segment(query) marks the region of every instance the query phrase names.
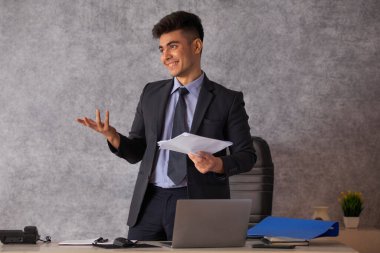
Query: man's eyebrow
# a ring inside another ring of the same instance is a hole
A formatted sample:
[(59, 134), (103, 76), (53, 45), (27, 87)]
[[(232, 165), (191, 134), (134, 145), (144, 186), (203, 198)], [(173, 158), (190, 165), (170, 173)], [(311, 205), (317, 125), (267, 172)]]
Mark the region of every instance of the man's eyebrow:
[(167, 43), (167, 47), (168, 46), (172, 44), (177, 44), (181, 42), (178, 41), (171, 41)]
[[(181, 42), (178, 41), (171, 41), (167, 43), (166, 46), (170, 46), (172, 44), (177, 44)], [(159, 49), (162, 49), (164, 47), (161, 45), (160, 44)]]

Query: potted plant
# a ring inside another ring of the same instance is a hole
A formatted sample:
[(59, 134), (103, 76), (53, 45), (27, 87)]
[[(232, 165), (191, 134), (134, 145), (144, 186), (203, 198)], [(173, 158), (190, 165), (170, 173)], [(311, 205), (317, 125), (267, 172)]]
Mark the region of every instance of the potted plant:
[(357, 228), (359, 224), (359, 216), (363, 209), (363, 203), (362, 194), (359, 192), (353, 192), (350, 191), (346, 192), (341, 192), (341, 197), (339, 198), (339, 202), (341, 206), (342, 210), (344, 214), (344, 223), (346, 228)]

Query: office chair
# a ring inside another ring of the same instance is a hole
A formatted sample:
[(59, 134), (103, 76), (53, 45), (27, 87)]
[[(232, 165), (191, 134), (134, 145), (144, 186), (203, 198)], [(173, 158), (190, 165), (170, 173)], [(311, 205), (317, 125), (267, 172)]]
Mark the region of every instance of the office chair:
[(262, 138), (253, 136), (252, 139), (253, 145), (256, 151), (257, 161), (251, 171), (229, 177), (231, 197), (233, 199), (239, 199), (243, 198), (252, 200), (252, 205), (249, 223), (250, 227), (256, 224), (266, 217), (272, 214), (273, 187), (274, 181), (274, 168), (269, 147), (266, 141)]

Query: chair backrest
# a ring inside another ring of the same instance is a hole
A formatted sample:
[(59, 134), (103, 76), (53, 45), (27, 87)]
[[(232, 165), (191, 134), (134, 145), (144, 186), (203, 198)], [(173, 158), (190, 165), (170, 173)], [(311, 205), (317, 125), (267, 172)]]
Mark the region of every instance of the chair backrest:
[(274, 168), (269, 147), (266, 141), (259, 137), (252, 137), (253, 145), (256, 151), (257, 161), (251, 171), (233, 176), (229, 178), (230, 186), (231, 198), (235, 199), (239, 199), (243, 198), (252, 200), (252, 205), (250, 217), (250, 226), (254, 225), (272, 213), (273, 186), (274, 182)]

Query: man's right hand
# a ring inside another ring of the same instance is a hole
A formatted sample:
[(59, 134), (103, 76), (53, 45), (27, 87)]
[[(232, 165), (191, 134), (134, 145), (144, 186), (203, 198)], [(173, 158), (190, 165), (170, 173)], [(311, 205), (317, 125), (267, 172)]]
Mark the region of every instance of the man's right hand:
[(106, 113), (104, 123), (101, 120), (100, 113), (99, 109), (96, 109), (96, 121), (86, 117), (82, 118), (78, 118), (77, 121), (83, 125), (88, 127), (104, 135), (114, 148), (118, 149), (118, 148), (120, 144), (120, 136), (117, 132), (115, 128), (109, 125), (109, 111), (106, 111)]

